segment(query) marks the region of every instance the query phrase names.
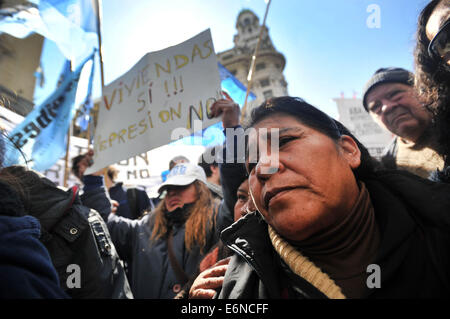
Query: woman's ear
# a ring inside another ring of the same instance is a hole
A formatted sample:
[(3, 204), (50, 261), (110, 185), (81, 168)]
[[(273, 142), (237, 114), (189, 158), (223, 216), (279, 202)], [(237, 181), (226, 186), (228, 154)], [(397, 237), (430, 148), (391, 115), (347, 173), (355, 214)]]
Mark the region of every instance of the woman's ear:
[(355, 169), (359, 167), (361, 163), (361, 152), (357, 144), (354, 139), (347, 135), (342, 135), (339, 142), (340, 147), (341, 147), (343, 156), (345, 157), (349, 165), (352, 169)]

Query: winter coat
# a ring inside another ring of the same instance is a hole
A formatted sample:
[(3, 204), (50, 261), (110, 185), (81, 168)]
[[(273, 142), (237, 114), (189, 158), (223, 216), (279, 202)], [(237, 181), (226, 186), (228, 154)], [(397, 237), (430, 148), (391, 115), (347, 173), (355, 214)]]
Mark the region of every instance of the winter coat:
[[(162, 238), (152, 242), (150, 239), (154, 225), (155, 214), (153, 212), (145, 215), (139, 220), (131, 220), (111, 214), (108, 220), (108, 225), (114, 243), (118, 250), (119, 254), (129, 265), (132, 291), (135, 298), (144, 299), (172, 299), (181, 289), (184, 283), (179, 280), (169, 261), (167, 243), (167, 238)], [(188, 276), (195, 274), (199, 263), (210, 249), (218, 240), (218, 234), (215, 228), (215, 215), (213, 214), (210, 221), (212, 227), (207, 231), (206, 244), (202, 252), (198, 246), (189, 251), (185, 248), (185, 220), (177, 217), (172, 226), (173, 236), (173, 251), (178, 262)], [(187, 216), (186, 205), (183, 209), (179, 209), (169, 214), (181, 216)]]
[[(37, 218), (41, 225), (41, 241), (50, 253), (52, 262), (57, 271), (62, 289), (73, 298), (132, 298), (131, 292), (122, 263), (111, 240), (106, 224), (98, 212), (83, 205), (78, 195), (75, 187), (66, 191), (57, 187), (54, 183), (38, 173), (19, 166), (7, 167), (16, 177), (20, 178), (27, 190), (27, 201), (24, 205), (26, 212)], [(67, 285), (68, 281), (76, 283), (72, 276), (76, 270), (73, 265), (79, 266), (81, 277), (80, 285), (73, 284)]]
[[(239, 134), (228, 136), (227, 137), (225, 129), (224, 132), (226, 139), (223, 147), (223, 151), (218, 154), (222, 154), (222, 159), (219, 163), (219, 167), (221, 182), (223, 197), (223, 199), (219, 208), (219, 213), (217, 221), (219, 232), (230, 226), (234, 221), (234, 207), (237, 200), (237, 190), (242, 183), (247, 178), (247, 173), (244, 164), (244, 158), (238, 156), (243, 154), (238, 153), (238, 145), (242, 145), (244, 142), (245, 134)], [(242, 129), (240, 125), (233, 128), (236, 129)], [(234, 149), (232, 153), (227, 151), (233, 148)]]
[[(185, 284), (181, 291), (173, 299), (189, 299), (189, 292), (196, 278), (204, 271), (214, 266), (218, 262), (233, 255), (233, 251), (228, 248), (228, 247), (224, 245), (222, 241), (219, 241), (202, 260), (199, 264), (196, 274), (192, 276), (189, 281)], [(217, 290), (220, 291), (220, 289)]]
[(86, 206), (97, 211), (106, 223), (111, 210), (111, 199), (104, 183), (104, 177), (102, 176), (87, 175), (83, 177), (83, 190), (80, 196), (82, 203)]
[(429, 178), (435, 174), (438, 169), (441, 169), (444, 163), (441, 157), (435, 151), (423, 144), (405, 144), (399, 137), (395, 137), (389, 145), (385, 149), (381, 157), (381, 164), (386, 169), (394, 169), (405, 170), (424, 178)]
[[(441, 298), (450, 297), (450, 195), (450, 185), (426, 180), (405, 171), (380, 171), (372, 178), (364, 180), (370, 195), (380, 233), (380, 245), (375, 264), (379, 265), (381, 272), (381, 288), (372, 288), (368, 298)], [(268, 235), (267, 225), (257, 213), (246, 216), (222, 232), (222, 240), (240, 256), (233, 256), (228, 268), (219, 298), (227, 299), (246, 298), (327, 298), (318, 289), (302, 278), (289, 271), (273, 248)]]
[(22, 204), (16, 192), (3, 182), (0, 182), (0, 295), (0, 299), (51, 298), (70, 298), (59, 286), (59, 279), (48, 252), (44, 245), (39, 241), (40, 233), (40, 225), (38, 220), (32, 216), (26, 215)]

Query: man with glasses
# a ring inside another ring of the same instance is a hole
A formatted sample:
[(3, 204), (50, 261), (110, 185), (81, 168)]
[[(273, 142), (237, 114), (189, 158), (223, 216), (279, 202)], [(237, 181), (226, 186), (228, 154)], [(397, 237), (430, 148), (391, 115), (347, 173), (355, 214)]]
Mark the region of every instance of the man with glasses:
[(430, 174), (443, 167), (443, 162), (440, 156), (435, 151), (436, 146), (431, 131), (431, 114), (418, 99), (413, 87), (414, 74), (402, 68), (381, 68), (375, 72), (366, 84), (363, 95), (363, 104), (365, 109), (378, 124), (395, 135), (393, 141), (387, 148), (382, 158), (382, 162), (386, 168), (407, 170), (424, 178), (429, 178)]
[(433, 0), (423, 9), (419, 17), (417, 35), (417, 43), (415, 51), (415, 84), (419, 97), (431, 112), (433, 116), (434, 129), (434, 133), (437, 137), (438, 147), (437, 151), (441, 155), (445, 162), (445, 168), (436, 175), (436, 179), (446, 182), (450, 182), (450, 171), (449, 167), (450, 161), (450, 74), (450, 0)]

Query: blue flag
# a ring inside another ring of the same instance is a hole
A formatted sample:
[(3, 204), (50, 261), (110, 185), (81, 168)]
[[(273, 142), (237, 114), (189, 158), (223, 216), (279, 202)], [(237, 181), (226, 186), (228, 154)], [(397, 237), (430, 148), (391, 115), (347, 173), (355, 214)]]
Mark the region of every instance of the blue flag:
[(80, 76), (83, 65), (89, 60), (94, 58), (94, 54), (83, 61), (76, 71), (68, 74), (57, 89), (44, 103), (33, 109), (22, 122), (15, 127), (10, 133), (10, 140), (21, 150), (15, 149), (10, 149), (6, 152), (5, 157), (4, 165), (7, 166), (15, 164), (27, 164), (29, 168), (39, 171), (43, 171), (50, 168), (55, 162), (65, 154), (66, 148), (66, 140), (68, 129), (74, 114), (74, 102), (76, 94), (78, 81)]
[(92, 92), (94, 73), (95, 65), (94, 63), (95, 59), (93, 59), (92, 62), (89, 79), (86, 97), (80, 109), (80, 114), (76, 120), (76, 125), (80, 128), (82, 132), (87, 130), (90, 122), (91, 122), (91, 118), (90, 113), (94, 105), (92, 98)]
[(73, 62), (76, 67), (94, 48), (98, 46), (96, 27), (96, 16), (91, 0), (32, 0), (23, 4), (9, 4), (0, 10), (2, 18), (0, 18), (0, 33), (4, 32), (19, 38), (24, 38), (33, 32), (37, 33), (50, 40), (55, 42), (58, 47), (65, 57)]
[[(228, 71), (222, 64), (218, 63), (220, 77), (222, 90), (227, 92), (234, 101), (239, 104), (242, 109), (245, 102), (245, 98), (247, 89), (237, 78), (233, 76), (233, 74)], [(252, 92), (249, 92), (248, 101), (249, 102), (257, 98)]]
[[(190, 136), (181, 139), (169, 144), (171, 145), (200, 145), (208, 147), (219, 145), (224, 143), (225, 139), (223, 132), (223, 126), (221, 121), (208, 127), (199, 132), (196, 132)], [(218, 67), (221, 81), (221, 88), (242, 108), (245, 102), (245, 99), (247, 88), (222, 65), (223, 64), (218, 63)], [(256, 99), (256, 97), (251, 91), (247, 99), (249, 101)]]

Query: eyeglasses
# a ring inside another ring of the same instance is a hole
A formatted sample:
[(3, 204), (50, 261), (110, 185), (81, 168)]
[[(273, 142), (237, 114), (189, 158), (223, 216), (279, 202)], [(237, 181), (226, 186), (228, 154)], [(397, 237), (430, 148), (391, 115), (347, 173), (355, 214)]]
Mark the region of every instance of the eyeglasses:
[(440, 60), (450, 52), (450, 18), (440, 29), (431, 41), (428, 47), (428, 53), (430, 57), (437, 61)]

